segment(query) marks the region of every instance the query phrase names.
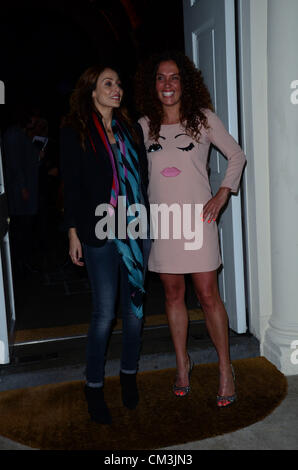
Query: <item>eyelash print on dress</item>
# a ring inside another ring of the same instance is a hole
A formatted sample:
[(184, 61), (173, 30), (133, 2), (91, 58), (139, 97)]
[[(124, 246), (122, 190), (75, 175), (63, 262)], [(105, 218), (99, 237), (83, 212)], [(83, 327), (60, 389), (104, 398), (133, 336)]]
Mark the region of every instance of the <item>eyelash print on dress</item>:
[(177, 149), (179, 149), (183, 151), (189, 151), (193, 149), (194, 148), (194, 144), (192, 143), (190, 143), (187, 147), (181, 148), (182, 147), (177, 147)]
[(147, 151), (149, 154), (149, 152), (153, 152), (158, 151), (162, 149), (162, 146), (160, 144), (156, 143), (155, 143), (151, 145), (150, 146)]
[[(162, 150), (162, 146), (158, 143), (156, 142), (152, 144), (151, 144), (147, 151), (149, 154), (149, 152), (153, 152), (157, 151)], [(165, 137), (160, 135), (159, 138), (166, 140), (166, 138)]]

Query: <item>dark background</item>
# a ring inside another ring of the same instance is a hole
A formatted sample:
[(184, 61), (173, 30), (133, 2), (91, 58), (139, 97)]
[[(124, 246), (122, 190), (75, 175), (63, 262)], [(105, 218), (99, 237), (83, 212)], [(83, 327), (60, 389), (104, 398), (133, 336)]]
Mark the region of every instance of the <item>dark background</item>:
[(33, 0), (21, 1), (1, 1), (0, 30), (0, 78), (5, 84), (6, 104), (1, 106), (1, 119), (0, 124), (2, 131), (10, 122), (14, 108), (22, 106), (38, 108), (41, 114), (49, 120), (51, 134), (55, 133), (59, 127), (59, 119), (68, 109), (69, 95), (81, 73), (90, 65), (110, 59), (119, 63), (123, 76), (128, 105), (132, 108), (131, 91), (132, 79), (139, 61), (152, 53), (169, 48), (184, 49), (182, 0), (45, 0), (41, 1)]
[[(59, 131), (61, 119), (68, 110), (69, 98), (77, 80), (84, 70), (93, 64), (112, 61), (119, 64), (128, 107), (134, 116), (132, 95), (133, 79), (139, 61), (153, 53), (167, 49), (184, 49), (183, 16), (182, 0), (29, 0), (21, 1), (1, 1), (0, 12), (0, 79), (5, 83), (5, 104), (0, 106), (0, 133), (4, 133), (7, 127), (15, 123), (15, 118), (22, 110), (27, 113), (33, 111), (48, 121), (50, 143), (47, 147), (48, 157), (53, 167), (58, 169), (58, 176), (48, 176), (44, 186), (47, 193), (47, 201), (38, 214), (34, 235), (35, 254), (31, 266), (18, 270), (18, 259), (12, 243), (11, 247), (17, 322), (15, 330), (87, 323), (91, 309), (91, 297), (85, 269), (75, 267), (69, 260), (67, 234), (60, 228), (63, 217), (63, 186), (59, 170)], [(163, 312), (163, 293), (158, 276), (151, 273), (148, 279), (146, 312), (155, 314)]]

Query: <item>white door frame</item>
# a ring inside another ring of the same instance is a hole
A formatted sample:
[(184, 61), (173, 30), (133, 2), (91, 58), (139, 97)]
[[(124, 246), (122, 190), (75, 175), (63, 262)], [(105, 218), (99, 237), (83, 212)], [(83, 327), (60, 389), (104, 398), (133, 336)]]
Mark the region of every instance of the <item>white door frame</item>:
[[(8, 229), (9, 220), (7, 220), (7, 230), (1, 241), (0, 258), (0, 364), (8, 364), (10, 361), (10, 346), (12, 342), (15, 323), (15, 314), (14, 293), (12, 271), (11, 266), (10, 245)], [(0, 188), (1, 208), (3, 209), (6, 203), (5, 194), (4, 176), (3, 172), (1, 148), (1, 135), (0, 137)], [(6, 214), (1, 214), (2, 217), (6, 217)], [(2, 272), (4, 268), (6, 272)]]
[[(229, 202), (229, 209), (231, 216), (232, 243), (234, 255), (232, 263), (234, 272), (234, 280), (235, 292), (233, 292), (235, 313), (232, 319), (233, 324), (232, 328), (239, 333), (245, 333), (247, 330), (247, 317), (246, 306), (243, 244), (243, 236), (241, 198), (240, 190), (237, 195), (232, 195)], [(238, 141), (238, 113), (237, 78), (236, 43), (235, 4), (234, 0), (221, 0), (224, 4), (225, 17), (224, 19), (225, 23), (226, 61), (226, 67), (227, 95), (226, 100), (228, 109), (234, 111), (228, 113), (228, 122), (225, 123), (230, 134)], [(194, 18), (190, 10), (195, 7), (196, 1), (200, 7), (198, 0), (184, 0), (185, 18), (185, 22), (191, 20), (192, 24), (191, 28), (192, 36), (192, 40), (188, 40), (186, 44), (187, 52), (189, 56), (191, 46), (194, 55), (190, 58), (196, 58), (197, 37), (198, 31), (195, 31)], [(226, 281), (223, 277), (222, 282), (223, 288), (222, 297), (224, 302), (227, 297), (224, 291)], [(204, 27), (208, 28), (212, 26), (212, 19), (210, 24), (206, 22), (200, 32), (204, 31)], [(223, 269), (220, 276), (225, 276), (225, 270)], [(222, 229), (219, 223), (219, 233)], [(221, 99), (215, 96), (214, 98), (216, 103), (216, 98)], [(199, 67), (198, 63), (194, 64)], [(220, 235), (220, 242), (222, 238)]]
[[(229, 113), (229, 119), (228, 128), (229, 132), (238, 143), (239, 138), (238, 123), (238, 116), (239, 110), (237, 92), (237, 68), (236, 45), (236, 39), (237, 31), (235, 21), (235, 0), (225, 0), (226, 45), (227, 76), (227, 97), (229, 109), (236, 109), (238, 113)], [(232, 224), (233, 235), (234, 251), (236, 255), (234, 259), (235, 275), (235, 283), (236, 291), (235, 293), (238, 316), (237, 317), (239, 331), (246, 332), (247, 327), (246, 316), (246, 300), (245, 295), (244, 282), (240, 281), (244, 279), (244, 264), (243, 235), (242, 224)], [(238, 194), (231, 197), (230, 202), (233, 216), (233, 220), (241, 220), (242, 215), (241, 198), (241, 191), (239, 190)], [(242, 256), (237, 256), (237, 253), (242, 253)]]
[(267, 0), (236, 0), (238, 9), (239, 79), (239, 86), (241, 133), (242, 146), (247, 157), (247, 166), (243, 180), (243, 204), (245, 255), (245, 267), (248, 321), (249, 321), (249, 331), (262, 342), (263, 335), (272, 312), (271, 261), (270, 243), (271, 244), (270, 226), (269, 163), (268, 134), (268, 105), (267, 88), (268, 84), (267, 55)]

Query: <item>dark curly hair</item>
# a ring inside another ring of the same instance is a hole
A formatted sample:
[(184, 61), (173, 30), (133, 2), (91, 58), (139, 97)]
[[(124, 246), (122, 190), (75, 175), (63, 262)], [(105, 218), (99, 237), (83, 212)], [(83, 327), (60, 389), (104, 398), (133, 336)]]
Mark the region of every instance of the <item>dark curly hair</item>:
[(202, 126), (208, 128), (207, 119), (203, 111), (205, 109), (213, 110), (210, 94), (204, 82), (201, 71), (197, 69), (192, 61), (184, 54), (179, 51), (168, 51), (160, 54), (152, 56), (140, 65), (137, 71), (135, 79), (135, 101), (137, 110), (141, 116), (146, 116), (149, 120), (149, 135), (154, 140), (158, 140), (163, 117), (163, 112), (162, 105), (157, 96), (155, 85), (156, 81), (156, 73), (160, 62), (171, 61), (175, 62), (179, 70), (182, 88), (182, 92), (180, 110), (180, 122), (184, 123), (186, 132), (190, 134), (194, 140), (199, 141), (201, 133), (200, 130)]
[[(78, 80), (74, 89), (70, 97), (70, 110), (63, 120), (62, 127), (72, 127), (77, 131), (80, 138), (80, 142), (83, 149), (85, 150), (85, 143), (88, 133), (88, 124), (93, 111), (95, 110), (92, 97), (92, 93), (96, 86), (99, 75), (106, 69), (111, 69), (115, 71), (120, 75), (116, 67), (112, 64), (110, 65), (97, 65), (89, 67), (88, 69), (84, 71)], [(121, 103), (121, 107), (113, 110), (113, 115), (123, 123), (128, 129), (132, 135), (135, 141), (138, 141), (138, 136), (136, 132), (131, 119), (126, 108)]]

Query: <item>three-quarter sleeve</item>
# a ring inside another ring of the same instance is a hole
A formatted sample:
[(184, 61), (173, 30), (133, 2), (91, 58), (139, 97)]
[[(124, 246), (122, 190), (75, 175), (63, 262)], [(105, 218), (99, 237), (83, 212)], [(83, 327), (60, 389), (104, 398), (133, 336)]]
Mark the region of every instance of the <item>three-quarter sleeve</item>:
[(205, 113), (207, 117), (209, 128), (207, 132), (211, 143), (221, 151), (228, 160), (228, 164), (223, 181), (221, 183), (220, 187), (227, 187), (231, 189), (231, 192), (236, 193), (238, 190), (243, 169), (246, 162), (246, 158), (243, 151), (235, 139), (231, 136), (218, 116), (214, 113), (208, 110)]
[(64, 202), (64, 220), (63, 227), (66, 229), (73, 227), (77, 227), (76, 213), (77, 214), (80, 198), (80, 188), (81, 184), (80, 173), (80, 154), (81, 150), (78, 138), (74, 130), (70, 128), (63, 128), (60, 133), (60, 146), (61, 170), (63, 182)]

